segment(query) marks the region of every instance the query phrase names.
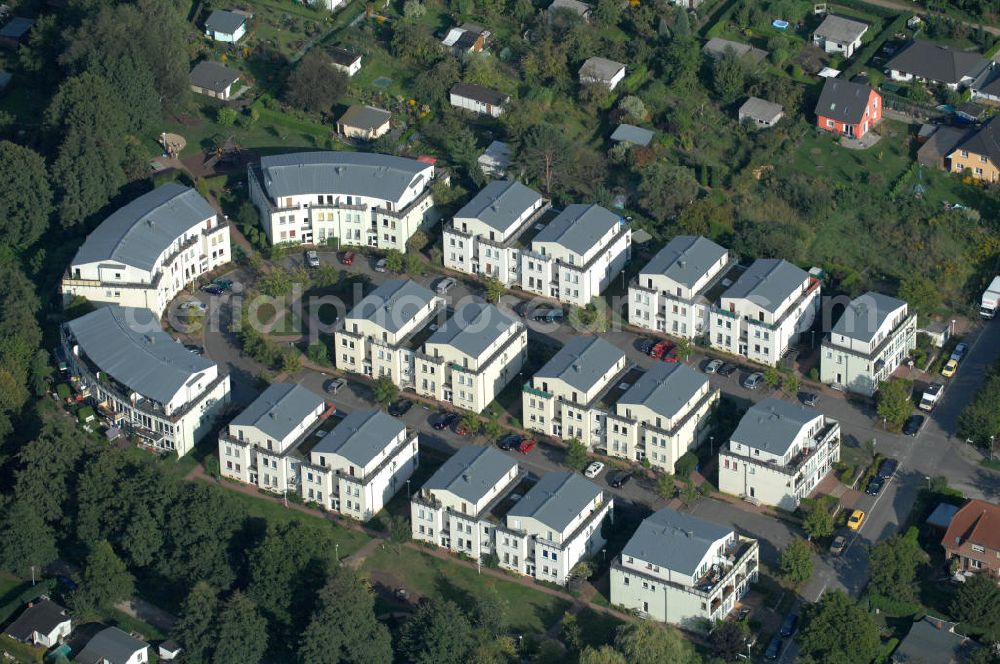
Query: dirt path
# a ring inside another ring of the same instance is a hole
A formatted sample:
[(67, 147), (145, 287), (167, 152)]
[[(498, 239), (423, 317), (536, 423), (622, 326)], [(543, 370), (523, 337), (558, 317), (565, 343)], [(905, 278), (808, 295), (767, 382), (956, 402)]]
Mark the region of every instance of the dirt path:
[(115, 608), (156, 628), (169, 633), (178, 619), (174, 615), (154, 605), (139, 597), (133, 597), (132, 599), (115, 604)]

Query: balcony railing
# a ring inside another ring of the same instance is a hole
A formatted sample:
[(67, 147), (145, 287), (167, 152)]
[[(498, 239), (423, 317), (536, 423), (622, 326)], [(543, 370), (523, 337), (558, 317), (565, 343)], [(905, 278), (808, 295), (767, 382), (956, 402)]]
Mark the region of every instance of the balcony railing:
[(790, 476), (795, 475), (812, 459), (823, 453), (828, 453), (836, 443), (836, 439), (839, 434), (840, 427), (838, 422), (832, 421), (826, 423), (814, 437), (810, 440), (808, 445), (804, 447), (786, 464), (771, 460), (753, 457), (748, 454), (733, 451), (731, 444), (726, 451), (727, 455), (741, 460), (752, 465), (763, 466)]

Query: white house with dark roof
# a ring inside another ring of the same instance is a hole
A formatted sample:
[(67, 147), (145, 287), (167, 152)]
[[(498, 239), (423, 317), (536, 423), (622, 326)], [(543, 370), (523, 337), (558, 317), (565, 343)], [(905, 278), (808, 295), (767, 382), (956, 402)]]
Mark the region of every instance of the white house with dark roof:
[(484, 175), (488, 177), (496, 177), (501, 178), (505, 176), (507, 169), (512, 165), (511, 152), (511, 148), (509, 144), (495, 139), (478, 158), (477, 162)]
[(217, 9), (211, 12), (205, 22), (205, 35), (217, 42), (236, 44), (246, 33), (248, 16), (244, 13)]
[(469, 274), (482, 274), (499, 280), (508, 286), (518, 283), (523, 243), (522, 239), (532, 231), (549, 207), (549, 202), (539, 193), (515, 180), (497, 180), (489, 183), (455, 214), (450, 225), (446, 224), (443, 230), (443, 263), (446, 268)]
[(766, 365), (774, 366), (800, 335), (812, 325), (820, 305), (820, 281), (789, 262), (779, 259), (758, 259), (722, 294), (719, 305), (710, 312), (710, 341), (712, 346)]
[(327, 50), (331, 58), (334, 68), (346, 74), (347, 76), (352, 77), (360, 71), (362, 62), (362, 55), (356, 53), (341, 47), (334, 47)]
[(721, 491), (742, 497), (755, 503), (775, 506), (794, 511), (801, 499), (809, 496), (840, 458), (840, 426), (838, 422), (813, 409), (783, 400), (771, 397), (754, 404), (744, 416), (725, 447), (719, 452), (719, 487)]
[(471, 23), (464, 24), (450, 28), (441, 42), (442, 46), (448, 49), (457, 57), (462, 57), (471, 53), (481, 53), (486, 47), (487, 41), (491, 35), (490, 31), (477, 24)]
[(618, 126), (611, 135), (610, 138), (613, 142), (620, 143), (626, 143), (641, 147), (647, 147), (652, 141), (655, 135), (653, 131), (648, 129), (625, 123)]
[(714, 302), (708, 298), (733, 265), (726, 249), (702, 236), (681, 235), (675, 237), (654, 256), (630, 285), (628, 296), (628, 321), (631, 325), (691, 339), (707, 334), (709, 324), (709, 311)]
[(948, 46), (921, 40), (915, 40), (899, 52), (885, 65), (885, 69), (893, 80), (907, 82), (915, 80), (932, 84), (944, 85), (953, 90), (971, 85), (989, 64), (979, 53), (958, 50)]
[(906, 302), (877, 292), (868, 292), (851, 301), (845, 308), (843, 313), (821, 344), (820, 381), (847, 391), (872, 396), (878, 388), (880, 382), (887, 380), (907, 358), (916, 345), (917, 315), (909, 310)]
[(220, 63), (212, 61), (201, 61), (191, 71), (189, 76), (191, 91), (225, 101), (229, 100), (232, 96), (232, 88), (242, 77), (242, 73), (238, 70), (226, 67)]
[(828, 14), (814, 32), (812, 38), (813, 44), (830, 54), (842, 53), (845, 58), (850, 58), (861, 45), (862, 38), (869, 28), (868, 24), (832, 14)]
[(62, 344), (75, 388), (79, 394), (89, 400), (109, 423), (137, 436), (145, 446), (156, 450), (177, 452), (178, 457), (188, 453), (200, 438), (210, 430), (215, 418), (230, 398), (230, 376), (220, 374), (214, 362), (190, 352), (164, 332), (157, 317), (148, 310), (110, 305), (86, 314), (63, 325), (61, 332)]
[(177, 294), (199, 278), (231, 260), (230, 237), (227, 223), (195, 190), (175, 183), (168, 183), (145, 194), (115, 211), (90, 233), (75, 255), (61, 283), (61, 291), (65, 298), (79, 296), (94, 302), (107, 302), (129, 307), (145, 307), (159, 315)]
[(730, 528), (664, 507), (645, 519), (610, 568), (610, 598), (612, 605), (635, 611), (650, 619), (692, 628), (703, 628), (725, 618), (758, 578), (759, 548), (757, 540), (739, 535)]
[(567, 582), (575, 565), (600, 551), (606, 540), (602, 533), (602, 526), (612, 513), (614, 500), (592, 482), (573, 472), (548, 472), (506, 513), (506, 530), (496, 532), (495, 546), (500, 566), (540, 580), (563, 584)]
[(368, 105), (355, 104), (349, 107), (337, 121), (337, 132), (348, 138), (369, 141), (374, 140), (390, 132), (392, 114), (388, 111)]
[(626, 73), (626, 66), (622, 63), (601, 57), (594, 56), (587, 59), (580, 68), (578, 73), (580, 85), (598, 85), (613, 91), (624, 78)]
[(367, 246), (383, 250), (396, 249), (405, 253), (407, 240), (425, 223), (429, 221), (433, 204), (431, 186), (435, 180), (434, 165), (423, 161), (375, 153), (349, 152), (300, 152), (265, 157), (248, 169), (250, 199), (260, 212), (263, 226), (271, 243), (324, 244), (335, 242), (342, 246)]
[(29, 603), (22, 613), (4, 630), (5, 634), (19, 642), (50, 648), (67, 639), (72, 631), (72, 620), (67, 610), (46, 597), (42, 597)]
[(415, 387), (417, 378), (413, 371), (416, 356), (420, 351), (424, 342), (436, 329), (439, 315), (443, 317), (445, 300), (413, 280), (389, 279), (356, 304), (334, 331), (335, 361), (339, 369), (373, 377), (387, 376), (400, 388)]
[(550, 16), (554, 13), (560, 11), (569, 12), (577, 16), (584, 21), (589, 21), (592, 10), (591, 6), (578, 0), (553, 0), (546, 10)]
[(149, 656), (149, 644), (136, 638), (116, 627), (108, 627), (95, 634), (79, 653), (75, 654), (74, 659), (78, 664), (143, 664), (150, 661)]
[(624, 267), (631, 254), (631, 229), (623, 218), (598, 205), (573, 204), (567, 206), (531, 239), (531, 249), (521, 249), (519, 276), (519, 286), (523, 290), (554, 298), (566, 303), (583, 307), (599, 296)]
[(413, 385), (417, 393), (441, 401), (449, 402), (465, 410), (482, 412), (519, 372), (527, 356), (527, 332), (524, 324), (510, 317), (494, 305), (480, 302), (469, 302), (457, 308), (452, 316), (425, 340), (422, 351), (416, 355), (412, 371), (414, 378)]
[(760, 129), (770, 128), (776, 125), (783, 117), (783, 107), (779, 104), (773, 103), (766, 100), (755, 97), (751, 97), (738, 109), (738, 119), (741, 124), (747, 121), (751, 122), (753, 127)]
[(455, 83), (449, 93), (449, 101), (451, 106), (476, 113), (487, 115), (498, 119), (504, 111), (506, 104), (511, 100), (508, 94), (476, 84), (462, 83)]

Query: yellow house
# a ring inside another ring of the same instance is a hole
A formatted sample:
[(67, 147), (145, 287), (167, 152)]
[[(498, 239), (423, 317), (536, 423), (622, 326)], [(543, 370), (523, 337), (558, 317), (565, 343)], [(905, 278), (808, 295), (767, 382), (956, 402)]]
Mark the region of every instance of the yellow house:
[(1000, 182), (1000, 121), (994, 118), (956, 147), (949, 155), (950, 170), (954, 173), (964, 173), (967, 169), (973, 177), (984, 182)]

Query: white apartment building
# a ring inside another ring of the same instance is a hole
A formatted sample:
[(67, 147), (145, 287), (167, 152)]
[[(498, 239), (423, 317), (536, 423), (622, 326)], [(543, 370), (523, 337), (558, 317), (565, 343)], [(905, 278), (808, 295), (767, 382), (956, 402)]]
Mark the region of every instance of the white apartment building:
[(230, 239), (227, 223), (195, 190), (175, 183), (168, 183), (130, 202), (105, 219), (87, 238), (74, 257), (60, 286), (64, 297), (80, 296), (94, 302), (106, 302), (128, 307), (144, 307), (159, 315), (179, 292), (200, 277), (231, 260)]
[(334, 333), (335, 361), (338, 368), (375, 378), (386, 375), (399, 387), (415, 387), (414, 369), (416, 356), (424, 340), (434, 332), (433, 322), (444, 309), (444, 300), (416, 282), (409, 280), (390, 279), (384, 282), (357, 304), (345, 317)]
[(519, 285), (521, 289), (582, 307), (590, 304), (593, 298), (599, 296), (612, 280), (624, 267), (631, 254), (631, 230), (623, 218), (597, 205), (572, 204), (568, 206), (532, 238), (530, 251), (522, 248)]
[(731, 265), (728, 250), (701, 236), (682, 235), (675, 237), (656, 254), (630, 285), (628, 297), (628, 320), (631, 325), (690, 339), (706, 335), (709, 328), (709, 312), (715, 300), (710, 291), (717, 289)]
[(450, 402), (463, 409), (481, 413), (519, 372), (527, 356), (527, 331), (524, 325), (508, 316), (491, 304), (472, 302), (459, 307), (450, 319), (432, 333), (425, 342), (421, 353), (416, 354), (412, 373), (414, 386), (417, 393), (437, 400)]
[(840, 424), (813, 409), (775, 398), (767, 398), (752, 406), (740, 421), (728, 444), (719, 454), (719, 487), (721, 491), (742, 497), (752, 502), (794, 510), (802, 499), (809, 496), (840, 458)]
[(406, 242), (424, 223), (429, 222), (433, 204), (431, 186), (435, 179), (434, 165), (423, 161), (375, 153), (331, 152), (302, 152), (262, 157), (259, 164), (248, 167), (250, 198), (259, 211), (263, 226), (271, 243), (326, 244), (335, 240), (341, 246), (363, 246), (406, 251)]
[(710, 314), (710, 343), (715, 347), (765, 365), (775, 366), (798, 336), (812, 325), (820, 305), (820, 281), (787, 261), (779, 259), (760, 259), (755, 261), (721, 297), (720, 304)]
[(822, 343), (820, 373), (822, 382), (847, 391), (872, 396), (877, 390), (880, 382), (887, 380), (907, 358), (916, 345), (917, 314), (908, 310), (907, 302), (876, 292), (868, 292), (851, 301)]
[(222, 475), (279, 494), (296, 493), (306, 501), (361, 521), (370, 520), (402, 488), (418, 465), (418, 435), (408, 431), (403, 423), (379, 410), (356, 410), (342, 419), (333, 416), (335, 409), (326, 405), (321, 397), (300, 386), (289, 384), (273, 384), (233, 421), (219, 437), (219, 456)]
[(549, 202), (537, 192), (515, 180), (497, 180), (489, 183), (456, 213), (450, 225), (446, 225), (443, 231), (443, 263), (446, 268), (470, 274), (481, 274), (498, 279), (509, 287), (518, 284), (522, 249), (525, 245), (523, 241), (539, 223), (539, 219), (549, 208)]
[(230, 383), (228, 375), (220, 375), (216, 363), (190, 352), (164, 332), (157, 318), (149, 310), (108, 305), (64, 324), (61, 331), (63, 349), (74, 386), (112, 425), (136, 436), (145, 446), (183, 456), (211, 429), (214, 419), (230, 398)]
[(610, 597), (612, 605), (639, 612), (650, 619), (701, 630), (724, 618), (758, 578), (759, 546), (756, 540), (739, 535), (730, 528), (664, 507), (645, 519), (610, 568)]

